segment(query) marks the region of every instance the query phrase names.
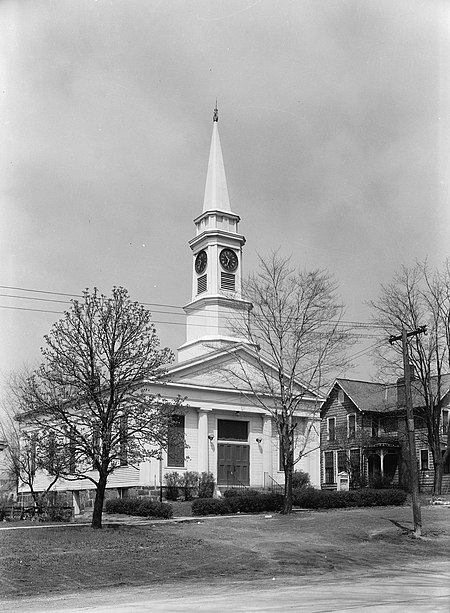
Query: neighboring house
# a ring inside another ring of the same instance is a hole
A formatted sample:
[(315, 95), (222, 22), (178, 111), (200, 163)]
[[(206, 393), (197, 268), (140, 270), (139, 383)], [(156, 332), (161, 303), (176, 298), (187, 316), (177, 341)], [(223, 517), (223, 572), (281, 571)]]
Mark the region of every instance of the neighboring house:
[[(243, 316), (251, 305), (242, 298), (242, 248), (246, 240), (238, 231), (239, 216), (232, 212), (229, 200), (217, 122), (215, 113), (203, 208), (203, 212), (195, 220), (196, 234), (189, 244), (191, 248), (192, 299), (186, 306), (186, 342), (178, 349), (178, 363), (169, 368), (165, 385), (152, 385), (150, 391), (168, 398), (186, 397), (187, 410), (175, 420), (174, 427), (185, 435), (187, 448), (172, 445), (163, 453), (160, 461), (153, 459), (136, 467), (126, 465), (126, 460), (111, 476), (108, 483), (109, 495), (145, 494), (164, 483), (164, 475), (169, 472), (202, 471), (212, 472), (218, 484), (223, 487), (242, 485), (260, 488), (285, 481), (281, 468), (278, 435), (271, 415), (253, 401), (251, 392), (236, 375), (243, 369), (254, 379), (258, 375), (256, 366), (256, 350), (244, 338), (239, 338), (230, 326), (230, 319)], [(311, 434), (308, 438), (307, 453), (295, 468), (308, 472), (313, 485), (320, 487), (319, 411), (322, 398), (306, 390), (296, 415), (300, 440), (309, 423), (313, 422)], [(54, 486), (55, 491), (65, 491), (69, 500), (72, 495), (76, 513), (93, 499), (92, 483), (85, 481), (61, 481)], [(36, 476), (35, 489), (44, 489), (49, 477), (42, 473)]]
[(9, 463), (7, 457), (7, 453), (8, 444), (6, 440), (0, 439), (0, 499), (3, 498), (3, 499), (13, 497), (16, 492), (16, 485), (9, 469)]
[[(348, 472), (350, 476), (350, 487), (361, 487), (367, 485), (391, 485), (408, 486), (408, 454), (405, 412), (404, 384), (402, 379), (395, 384), (389, 385), (339, 378), (334, 383), (321, 410), (321, 489), (336, 489), (339, 472)], [(424, 423), (416, 415), (415, 420), (416, 448), (420, 486), (423, 491), (431, 489), (433, 484), (433, 458), (427, 442), (427, 431)], [(447, 434), (450, 398), (450, 392), (445, 394), (441, 430), (443, 439)], [(450, 462), (446, 462), (442, 487), (444, 492), (450, 487)], [(420, 397), (417, 386), (412, 383), (414, 408), (420, 407)], [(450, 375), (446, 375), (443, 380), (448, 391), (450, 385)]]

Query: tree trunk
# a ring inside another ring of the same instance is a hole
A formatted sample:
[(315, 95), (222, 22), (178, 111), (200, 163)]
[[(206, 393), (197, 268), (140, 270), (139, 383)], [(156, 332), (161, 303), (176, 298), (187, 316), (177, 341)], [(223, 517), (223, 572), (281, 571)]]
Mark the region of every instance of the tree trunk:
[(92, 519), (91, 527), (95, 529), (102, 529), (102, 516), (103, 506), (107, 481), (107, 475), (99, 475), (99, 480), (97, 484)]
[(288, 463), (285, 469), (285, 486), (284, 499), (283, 514), (290, 514), (292, 511), (292, 479), (293, 467), (291, 463)]
[(443, 470), (444, 466), (442, 462), (437, 462), (439, 463), (435, 463), (434, 468), (433, 494), (433, 495), (437, 496), (441, 495), (442, 480), (443, 474)]

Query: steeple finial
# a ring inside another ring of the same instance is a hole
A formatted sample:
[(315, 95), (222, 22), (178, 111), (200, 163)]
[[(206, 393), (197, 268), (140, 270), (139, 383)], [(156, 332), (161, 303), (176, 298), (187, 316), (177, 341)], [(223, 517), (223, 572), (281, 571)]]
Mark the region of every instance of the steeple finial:
[(213, 118), (213, 122), (218, 122), (218, 114), (217, 101), (217, 97), (216, 100), (216, 104), (214, 110)]

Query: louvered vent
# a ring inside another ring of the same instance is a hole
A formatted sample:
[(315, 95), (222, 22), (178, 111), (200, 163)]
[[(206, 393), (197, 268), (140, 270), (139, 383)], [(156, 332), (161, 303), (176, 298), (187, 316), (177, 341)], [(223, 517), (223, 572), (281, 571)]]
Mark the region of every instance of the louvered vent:
[(197, 278), (197, 294), (204, 293), (207, 289), (207, 276), (206, 274)]
[(230, 273), (222, 272), (221, 273), (221, 289), (227, 290), (230, 291), (235, 291), (235, 275)]

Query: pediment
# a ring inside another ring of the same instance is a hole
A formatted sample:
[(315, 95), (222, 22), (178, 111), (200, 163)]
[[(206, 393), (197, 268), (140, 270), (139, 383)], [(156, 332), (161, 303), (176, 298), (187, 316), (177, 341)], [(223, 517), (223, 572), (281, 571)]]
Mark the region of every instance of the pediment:
[[(247, 393), (257, 392), (270, 394), (274, 389), (278, 390), (277, 384), (278, 374), (275, 368), (266, 361), (262, 361), (254, 349), (242, 344), (231, 348), (213, 351), (173, 366), (169, 369), (168, 376), (169, 381), (180, 385), (184, 385), (222, 389), (230, 389)], [(316, 396), (297, 383), (296, 383), (296, 392), (312, 398)]]

